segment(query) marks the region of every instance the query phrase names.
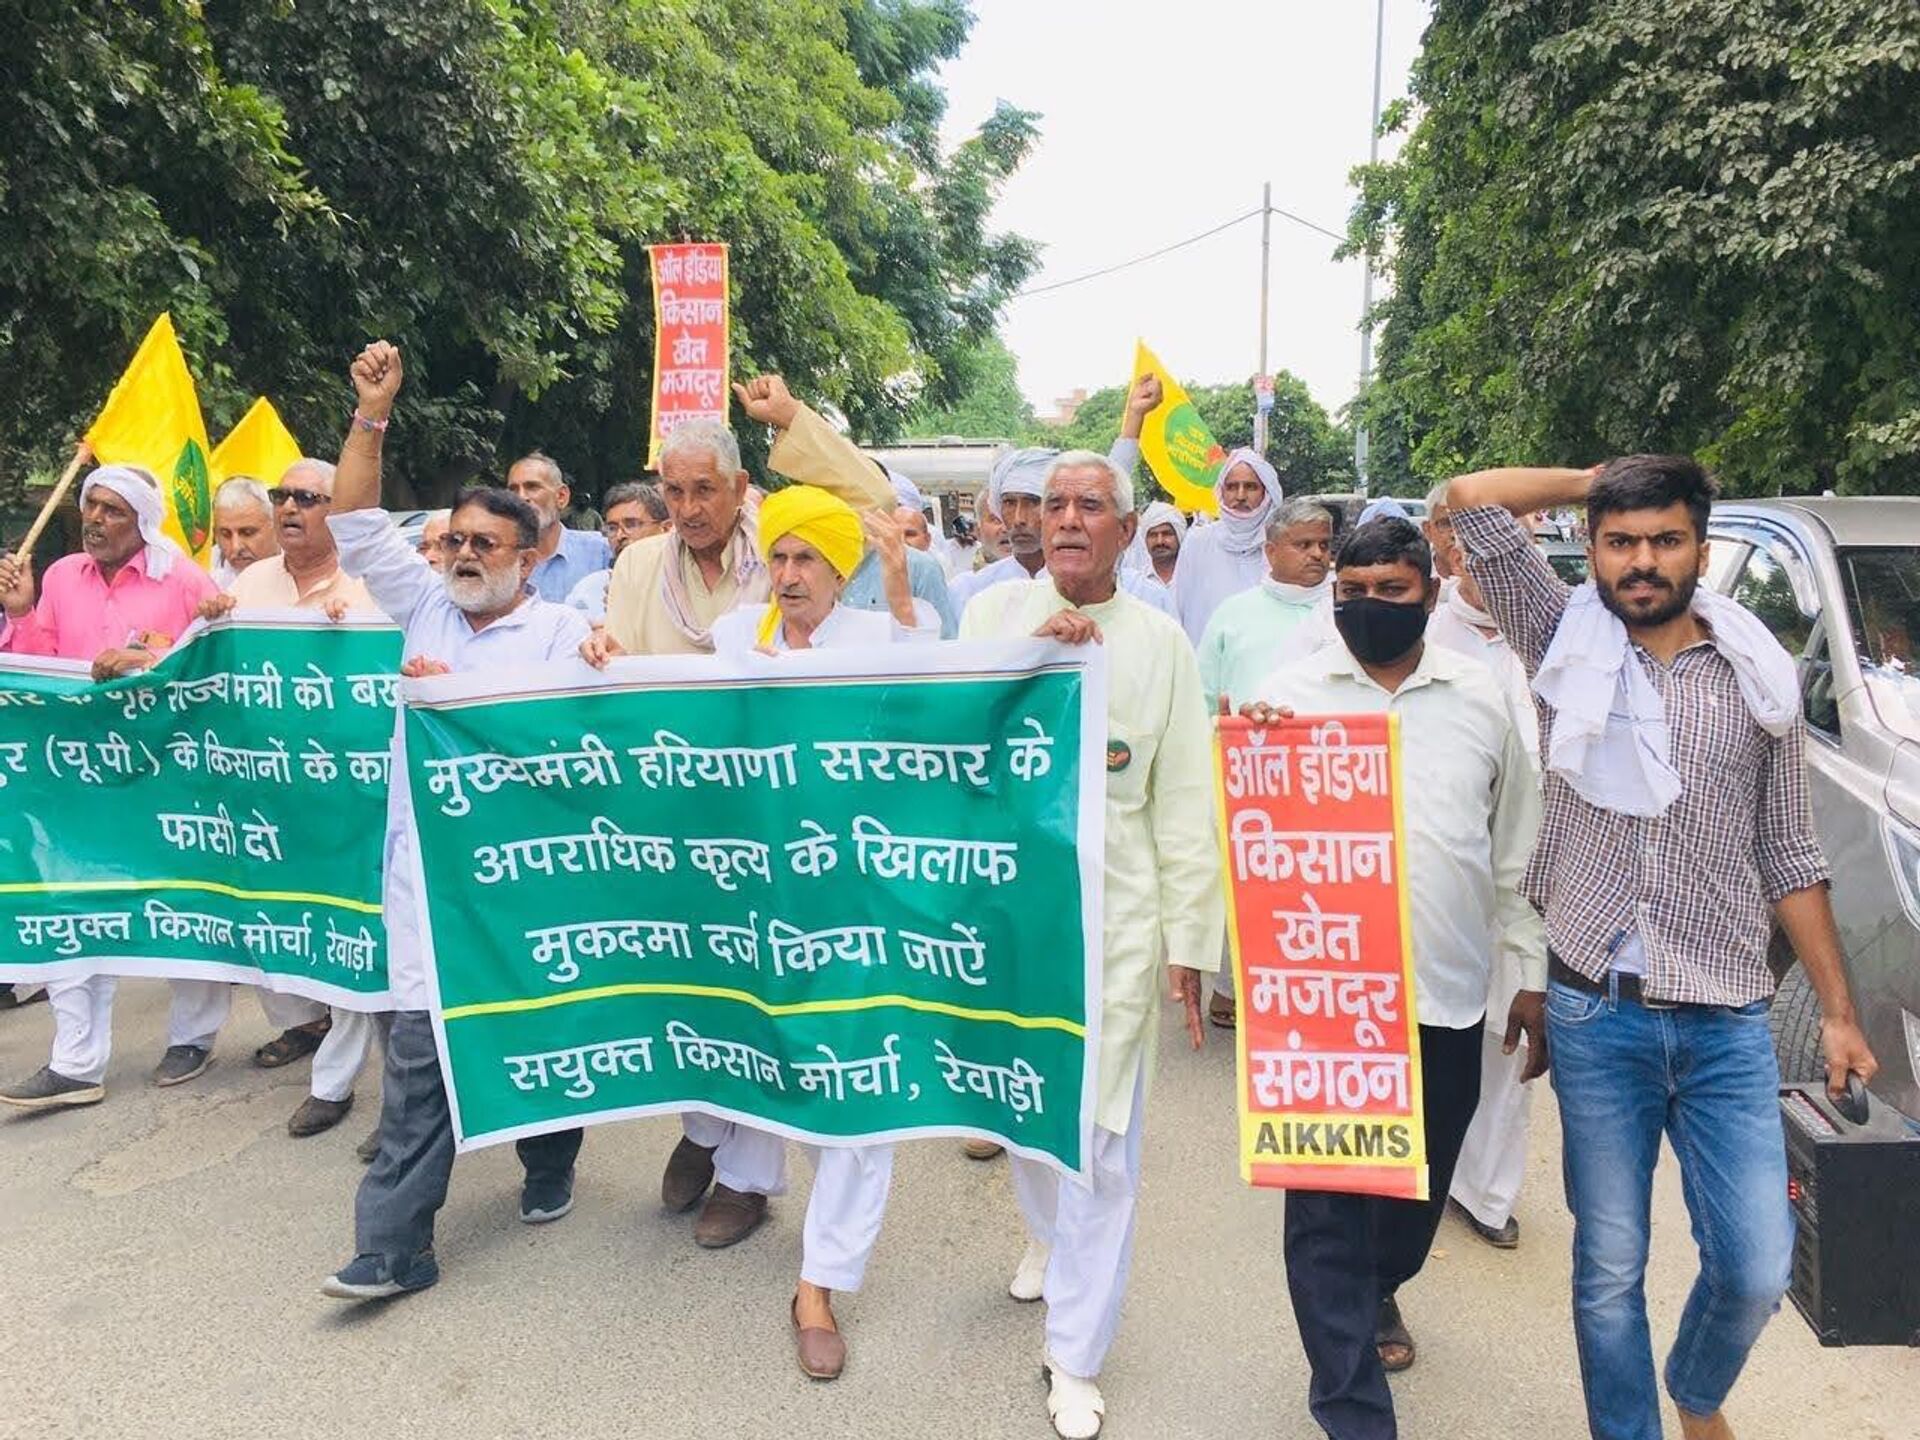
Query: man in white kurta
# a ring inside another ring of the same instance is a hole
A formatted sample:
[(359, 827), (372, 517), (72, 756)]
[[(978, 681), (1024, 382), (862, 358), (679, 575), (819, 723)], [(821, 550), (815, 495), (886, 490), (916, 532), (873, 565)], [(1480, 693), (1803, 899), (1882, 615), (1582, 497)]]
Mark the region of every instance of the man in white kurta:
[[(1520, 1082), (1526, 1057), (1505, 1052), (1505, 1015), (1524, 980), (1512, 952), (1504, 945), (1496, 951), (1490, 985), (1487, 1023), (1483, 1031), (1481, 1096), (1455, 1167), (1449, 1198), (1476, 1235), (1497, 1248), (1515, 1248), (1520, 1238), (1514, 1211), (1525, 1174), (1528, 1120), (1533, 1087)], [(1444, 577), (1440, 599), (1427, 631), (1429, 641), (1481, 661), (1500, 682), (1514, 710), (1516, 726), (1537, 776), (1539, 765), (1539, 729), (1530, 687), (1523, 667), (1488, 614), (1458, 551), (1442, 484), (1430, 498), (1428, 516), (1421, 526), (1434, 550), (1436, 570)], [(1528, 939), (1544, 947), (1544, 930)]]
[(1318, 626), (1305, 626), (1318, 608), (1330, 605), (1332, 523), (1328, 510), (1312, 499), (1294, 499), (1277, 507), (1268, 523), (1264, 550), (1267, 572), (1256, 586), (1224, 601), (1209, 622), (1197, 650), (1205, 698), (1210, 714), (1224, 694), (1233, 706), (1255, 697), (1256, 688), (1276, 667), (1333, 638), (1329, 617)]
[(1276, 469), (1250, 448), (1233, 450), (1223, 461), (1214, 488), (1219, 510), (1217, 522), (1194, 528), (1184, 540), (1176, 564), (1173, 590), (1181, 623), (1194, 646), (1200, 646), (1213, 613), (1230, 597), (1258, 586), (1269, 571), (1264, 549), (1267, 523), (1284, 498)]
[(1106, 460), (1089, 452), (1069, 452), (1055, 460), (1045, 484), (1043, 526), (1048, 575), (982, 593), (962, 616), (962, 640), (1047, 635), (1072, 643), (1100, 643), (1109, 663), (1105, 879), (1101, 1016), (1095, 1124), (1087, 1177), (1062, 1179), (1041, 1163), (1015, 1157), (1014, 1182), (1033, 1242), (1047, 1251), (1044, 1282), (1050, 1418), (1061, 1437), (1097, 1435), (1105, 1403), (1093, 1382), (1114, 1339), (1131, 1256), (1146, 1090), (1154, 1059), (1163, 973), (1186, 1005), (1189, 1038), (1197, 1045), (1201, 1034), (1199, 971), (1217, 969), (1225, 926), (1213, 813), (1210, 723), (1201, 699), (1198, 668), (1177, 624), (1119, 588), (1114, 573), (1133, 528), (1131, 481)]

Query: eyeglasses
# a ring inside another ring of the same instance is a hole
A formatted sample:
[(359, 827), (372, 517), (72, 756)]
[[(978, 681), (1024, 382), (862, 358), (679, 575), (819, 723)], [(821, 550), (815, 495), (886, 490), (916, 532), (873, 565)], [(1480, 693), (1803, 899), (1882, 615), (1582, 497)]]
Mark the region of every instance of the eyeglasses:
[(458, 532), (449, 532), (438, 537), (436, 543), (443, 554), (449, 556), (458, 554), (462, 549), (471, 547), (476, 556), (485, 559), (497, 550), (512, 548), (502, 541), (484, 534), (469, 534)]
[(301, 509), (309, 509), (319, 505), (330, 504), (331, 497), (321, 492), (313, 490), (282, 486), (275, 486), (267, 491), (269, 501), (276, 507), (290, 499)]

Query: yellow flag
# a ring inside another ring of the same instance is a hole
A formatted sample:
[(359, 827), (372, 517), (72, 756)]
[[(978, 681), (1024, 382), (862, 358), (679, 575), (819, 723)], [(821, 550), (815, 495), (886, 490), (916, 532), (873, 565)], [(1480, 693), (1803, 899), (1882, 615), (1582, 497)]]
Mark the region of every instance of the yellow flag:
[(1152, 374), (1160, 380), (1163, 397), (1161, 404), (1146, 415), (1140, 440), (1143, 457), (1177, 508), (1217, 515), (1217, 500), (1212, 487), (1225, 454), (1183, 389), (1142, 341), (1137, 340), (1133, 379)]
[(85, 438), (95, 457), (103, 463), (139, 465), (155, 474), (165, 500), (165, 530), (198, 564), (208, 565), (211, 551), (211, 489), (208, 466), (208, 442), (195, 388), (169, 314), (163, 313), (154, 323)]
[(212, 452), (209, 462), (211, 484), (215, 487), (235, 476), (249, 476), (270, 487), (278, 483), (285, 470), (302, 457), (302, 450), (268, 399), (264, 396), (257, 398), (246, 414)]

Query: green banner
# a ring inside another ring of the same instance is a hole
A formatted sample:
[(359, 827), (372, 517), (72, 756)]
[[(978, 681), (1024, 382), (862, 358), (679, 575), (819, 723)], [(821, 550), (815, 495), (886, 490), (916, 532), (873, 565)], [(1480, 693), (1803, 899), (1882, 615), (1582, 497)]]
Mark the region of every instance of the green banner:
[(401, 637), (388, 625), (329, 622), (301, 612), (257, 612), (198, 631), (144, 674), (95, 686), (84, 663), (0, 655), (0, 937), (0, 980), (32, 980), (99, 973), (225, 980), (264, 985), (357, 1010), (390, 1009), (379, 877)]
[(623, 660), (589, 682), (584, 667), (436, 678), (407, 685), (406, 745), (442, 1060), (462, 1148), (595, 1121), (694, 1108), (812, 1142), (983, 1134), (1076, 1171), (1082, 1167), (1093, 1099), (1103, 816), (1104, 670), (1035, 642), (702, 660)]

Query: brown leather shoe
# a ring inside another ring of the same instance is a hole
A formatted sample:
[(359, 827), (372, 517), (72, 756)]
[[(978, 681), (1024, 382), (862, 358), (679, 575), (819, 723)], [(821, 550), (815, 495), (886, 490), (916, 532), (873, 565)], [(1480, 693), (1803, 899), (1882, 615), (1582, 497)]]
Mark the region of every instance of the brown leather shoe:
[(963, 1142), (963, 1152), (968, 1159), (978, 1161), (989, 1161), (1004, 1153), (1004, 1146), (997, 1142), (981, 1139), (968, 1139)]
[(726, 1248), (746, 1238), (766, 1219), (769, 1201), (765, 1195), (738, 1191), (720, 1183), (716, 1183), (695, 1223), (694, 1239), (702, 1248)]
[(288, 1121), (288, 1134), (295, 1138), (305, 1138), (325, 1132), (340, 1122), (352, 1108), (353, 1098), (350, 1093), (343, 1101), (331, 1101), (309, 1095)]
[(316, 1052), (331, 1028), (331, 1014), (316, 1021), (287, 1029), (273, 1040), (261, 1046), (254, 1051), (253, 1062), (257, 1067), (267, 1069), (280, 1068)]
[(1216, 992), (1210, 999), (1208, 1010), (1209, 1021), (1216, 1027), (1230, 1029), (1236, 1028), (1236, 1001), (1231, 995), (1223, 995)]
[(797, 1319), (797, 1297), (790, 1307), (799, 1367), (811, 1380), (830, 1381), (839, 1377), (845, 1366), (847, 1351), (844, 1339), (837, 1331), (816, 1327), (802, 1328)]
[(691, 1208), (705, 1196), (713, 1181), (714, 1169), (713, 1150), (696, 1144), (689, 1138), (683, 1136), (671, 1154), (663, 1174), (661, 1190), (663, 1204), (670, 1212), (681, 1213)]

